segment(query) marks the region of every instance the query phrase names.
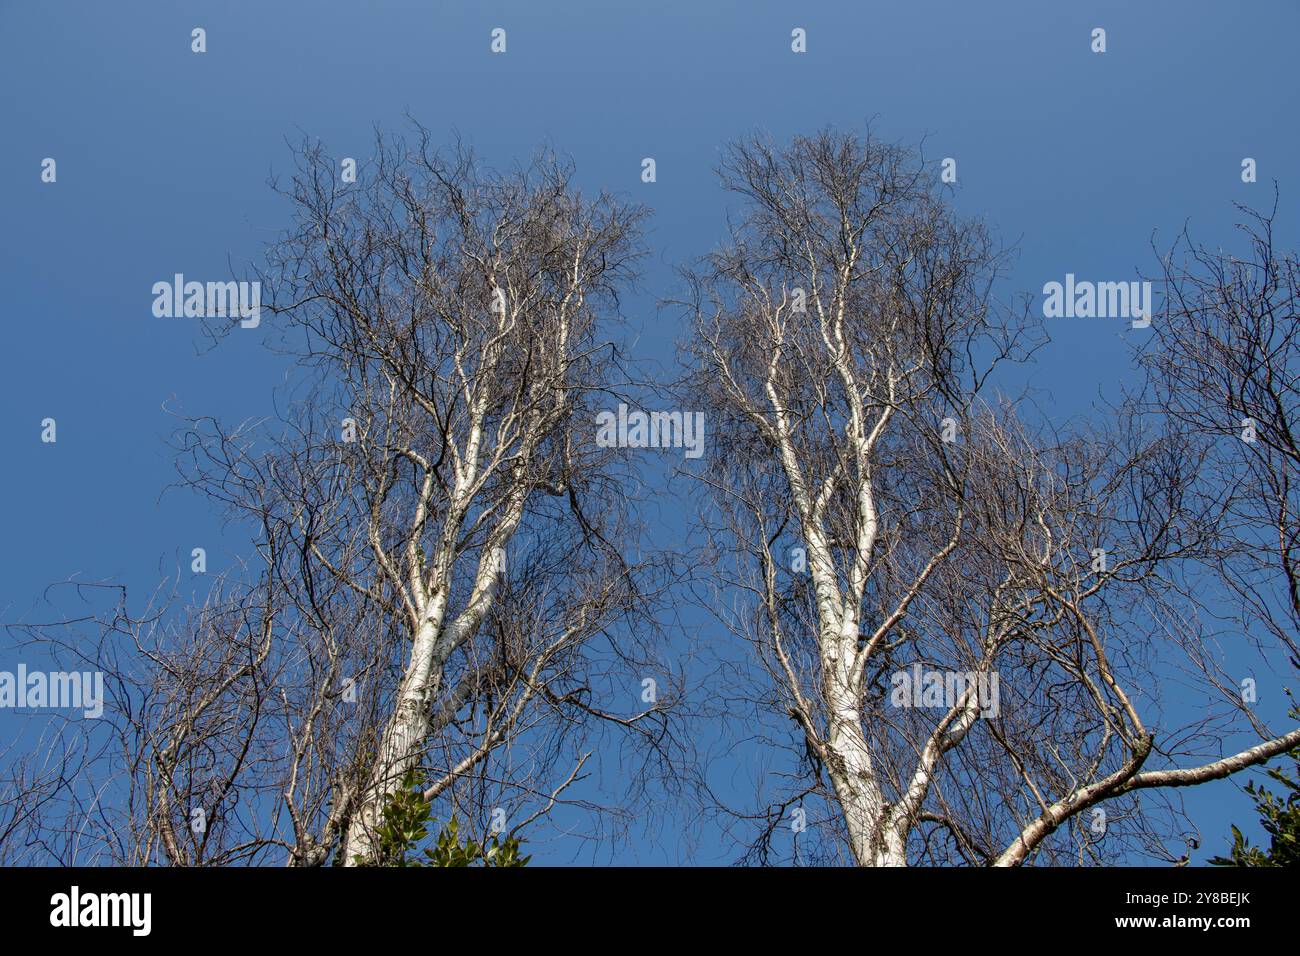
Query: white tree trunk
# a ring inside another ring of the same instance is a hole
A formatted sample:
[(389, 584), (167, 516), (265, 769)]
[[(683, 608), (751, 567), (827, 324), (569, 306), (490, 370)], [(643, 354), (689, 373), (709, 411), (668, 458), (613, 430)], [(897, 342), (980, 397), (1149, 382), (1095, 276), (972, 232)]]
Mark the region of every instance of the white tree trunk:
[(822, 644), (828, 724), (827, 741), (828, 772), (840, 804), (853, 855), (858, 865), (872, 865), (876, 859), (879, 828), (885, 809), (883, 796), (876, 778), (867, 740), (863, 731), (861, 709), (861, 689), (851, 669), (857, 642), (856, 614), (844, 613), (840, 625), (823, 630)]
[[(374, 834), (388, 800), (401, 786), (404, 775), (417, 766), (423, 750), (422, 743), (429, 732), (433, 716), (432, 703), (441, 687), (445, 665), (453, 650), (476, 632), (492, 605), (498, 582), (504, 570), (504, 551), (498, 547), (488, 548), (479, 563), (474, 590), (465, 609), (448, 626), (442, 626), (446, 610), (446, 586), (426, 605), (424, 621), (416, 632), (410, 659), (393, 712), (386, 727), (367, 787), (361, 794), (359, 807), (351, 818), (343, 846), (345, 866), (356, 865), (357, 858), (370, 859), (375, 851)], [(519, 516), (515, 509), (504, 522), (506, 533), (513, 532)]]
[(417, 763), (420, 743), (428, 732), (431, 716), (431, 702), (441, 683), (442, 673), (441, 662), (435, 669), (435, 655), (445, 607), (445, 598), (440, 597), (434, 601), (433, 612), (416, 633), (409, 664), (400, 686), (394, 711), (385, 729), (370, 780), (361, 798), (361, 805), (351, 818), (343, 847), (345, 866), (355, 865), (356, 858), (369, 859), (374, 851), (373, 835), (388, 799), (400, 786), (403, 776)]

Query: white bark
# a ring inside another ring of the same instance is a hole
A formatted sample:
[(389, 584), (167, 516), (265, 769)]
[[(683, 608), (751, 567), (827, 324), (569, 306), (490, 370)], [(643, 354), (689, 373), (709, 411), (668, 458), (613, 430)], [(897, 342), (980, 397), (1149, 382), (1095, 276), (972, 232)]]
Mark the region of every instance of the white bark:
[(1066, 819), (1104, 800), (1140, 789), (1188, 786), (1223, 778), (1300, 746), (1300, 727), (1287, 734), (1274, 738), (1230, 756), (1198, 767), (1138, 773), (1125, 776), (1123, 771), (1093, 785), (1081, 788), (1052, 804), (1037, 818), (1025, 827), (1012, 843), (999, 855), (994, 865), (1002, 867), (1018, 866)]

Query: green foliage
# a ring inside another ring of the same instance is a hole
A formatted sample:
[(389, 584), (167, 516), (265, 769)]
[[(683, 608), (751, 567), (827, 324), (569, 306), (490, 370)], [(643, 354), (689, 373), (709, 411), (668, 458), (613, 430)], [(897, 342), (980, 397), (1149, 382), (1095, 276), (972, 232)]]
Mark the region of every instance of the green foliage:
[(531, 857), (519, 855), (520, 840), (516, 839), (501, 840), (494, 835), (488, 843), (481, 845), (473, 840), (467, 840), (463, 845), (459, 842), (457, 821), (453, 818), (443, 829), (437, 839), (435, 846), (424, 850), (428, 863), (408, 863), (403, 865), (425, 865), (437, 867), (465, 867), (477, 865), (504, 867), (520, 867), (526, 865)]
[[(1229, 857), (1215, 857), (1209, 861), (1213, 866), (1284, 867), (1300, 865), (1300, 782), (1292, 778), (1282, 769), (1270, 768), (1267, 775), (1283, 787), (1284, 798), (1275, 795), (1264, 787), (1248, 783), (1245, 790), (1253, 799), (1263, 829), (1272, 837), (1268, 851), (1260, 847), (1252, 846), (1236, 826), (1232, 826), (1233, 844)], [(1290, 754), (1296, 761), (1296, 766), (1300, 771), (1300, 751), (1294, 751)]]
[(524, 867), (532, 857), (520, 855), (520, 840), (516, 838), (501, 839), (497, 836), (482, 844), (470, 838), (461, 843), (458, 821), (453, 817), (439, 832), (432, 846), (420, 849), (420, 844), (428, 839), (431, 804), (422, 795), (424, 782), (423, 773), (413, 769), (405, 776), (401, 787), (391, 795), (383, 811), (382, 821), (377, 829), (375, 859), (368, 861), (356, 856), (355, 861), (360, 865), (395, 867), (467, 867), (475, 866)]

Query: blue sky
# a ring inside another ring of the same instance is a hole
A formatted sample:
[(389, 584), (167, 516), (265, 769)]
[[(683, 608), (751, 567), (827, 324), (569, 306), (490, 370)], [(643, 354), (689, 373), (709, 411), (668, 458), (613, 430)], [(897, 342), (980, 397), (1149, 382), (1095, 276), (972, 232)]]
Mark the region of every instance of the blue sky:
[[(1066, 274), (1120, 280), (1154, 268), (1150, 240), (1166, 244), (1186, 221), (1200, 239), (1227, 241), (1237, 201), (1271, 203), (1271, 180), (1281, 181), (1280, 238), (1294, 247), (1300, 190), (1295, 158), (1300, 152), (1294, 53), (1300, 9), (1292, 2), (1250, 3), (711, 2), (672, 0), (637, 5), (589, 0), (459, 3), (428, 0), (22, 3), (0, 0), (0, 192), (4, 341), (0, 387), (0, 447), (4, 447), (0, 621), (28, 617), (46, 585), (73, 575), (124, 582), (141, 596), (198, 544), (219, 567), (244, 549), (202, 502), (181, 493), (159, 495), (174, 475), (165, 440), (173, 424), (162, 403), (231, 420), (265, 413), (285, 360), (261, 348), (262, 330), (236, 336), (204, 355), (194, 320), (153, 318), (150, 285), (177, 272), (212, 278), (241, 270), (286, 223), (286, 207), (266, 186), (268, 175), (289, 165), (285, 137), (319, 136), (335, 156), (367, 157), (373, 126), (398, 127), (408, 112), (438, 134), (456, 129), (491, 162), (504, 166), (545, 142), (573, 158), (582, 185), (620, 191), (653, 207), (652, 255), (639, 291), (625, 302), (641, 359), (669, 362), (680, 327), (654, 303), (673, 290), (673, 268), (712, 247), (722, 235), (728, 203), (713, 174), (722, 142), (761, 127), (778, 137), (872, 120), (882, 137), (925, 142), (927, 155), (958, 159), (957, 207), (985, 218), (1020, 254), (1003, 292), (1033, 291)], [(1114, 397), (1127, 371), (1123, 324), (1062, 320), (1028, 380), (1052, 416), (1078, 415), (1100, 395)], [(1231, 783), (1212, 786), (1189, 801), (1213, 851), (1228, 822), (1249, 817), (1247, 799)], [(671, 832), (659, 832), (627, 851), (621, 862), (675, 862), (683, 851)], [(701, 837), (699, 862), (727, 862), (735, 855), (717, 833)], [(57, 445), (39, 442), (39, 422), (58, 419)], [(1256, 158), (1260, 182), (1241, 183), (1241, 158)], [(507, 29), (508, 53), (489, 52), (492, 28)], [(808, 53), (791, 53), (790, 30), (807, 29)], [(208, 53), (190, 52), (192, 28), (206, 28)], [(1093, 27), (1108, 31), (1104, 56), (1088, 49)], [(657, 183), (640, 182), (641, 159), (656, 158)], [(39, 180), (44, 157), (57, 159), (58, 183)], [(664, 501), (665, 535), (673, 534), (674, 504)]]

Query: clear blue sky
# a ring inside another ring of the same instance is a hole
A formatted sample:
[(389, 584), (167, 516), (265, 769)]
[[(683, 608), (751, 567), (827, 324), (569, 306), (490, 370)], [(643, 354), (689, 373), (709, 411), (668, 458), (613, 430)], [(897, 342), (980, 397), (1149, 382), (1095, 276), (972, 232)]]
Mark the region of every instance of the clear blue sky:
[[(1206, 241), (1228, 238), (1235, 200), (1271, 202), (1271, 179), (1282, 181), (1281, 237), (1294, 246), (1300, 197), (1296, 56), (1300, 9), (1294, 2), (789, 2), (666, 0), (638, 5), (591, 0), (453, 3), (422, 0), (23, 3), (0, 0), (0, 251), (4, 340), (0, 356), (0, 447), (4, 448), (0, 620), (23, 618), (48, 583), (73, 575), (126, 582), (141, 596), (196, 545), (220, 568), (244, 547), (198, 499), (160, 492), (173, 477), (163, 402), (228, 419), (264, 414), (285, 360), (261, 349), (260, 332), (235, 335), (216, 352), (200, 356), (195, 320), (153, 318), (150, 286), (176, 272), (216, 279), (252, 260), (285, 223), (285, 206), (265, 185), (269, 173), (287, 168), (285, 137), (319, 136), (335, 156), (367, 157), (373, 124), (396, 128), (407, 111), (436, 133), (457, 129), (493, 163), (506, 164), (546, 141), (575, 160), (581, 184), (623, 191), (655, 209), (644, 288), (627, 302), (643, 358), (668, 361), (679, 329), (654, 303), (672, 289), (672, 267), (709, 249), (720, 238), (727, 206), (713, 172), (721, 142), (759, 127), (782, 137), (824, 126), (859, 127), (869, 118), (883, 137), (925, 142), (928, 155), (958, 159), (960, 209), (986, 218), (1021, 254), (1005, 291), (1034, 291), (1065, 274), (1120, 280), (1153, 268), (1149, 240), (1167, 241), (1186, 221)], [(1118, 388), (1128, 365), (1119, 325), (1062, 320), (1031, 378), (1055, 415), (1072, 416)], [(1189, 802), (1213, 851), (1228, 823), (1250, 815), (1234, 783), (1212, 786)], [(623, 862), (674, 862), (682, 848), (663, 831), (620, 856)], [(727, 845), (705, 833), (698, 860), (728, 862)], [(58, 419), (58, 445), (39, 442), (39, 422)], [(493, 27), (509, 31), (506, 55), (488, 51)], [(1242, 184), (1239, 163), (1256, 158), (1260, 183)], [(1089, 33), (1104, 26), (1109, 51), (1091, 54)], [(656, 158), (658, 182), (640, 182), (641, 158)], [(192, 28), (206, 28), (208, 53), (190, 52)], [(793, 27), (807, 29), (808, 53), (789, 50)], [(57, 159), (57, 184), (39, 181), (44, 157)], [(542, 858), (567, 859), (562, 844)]]

